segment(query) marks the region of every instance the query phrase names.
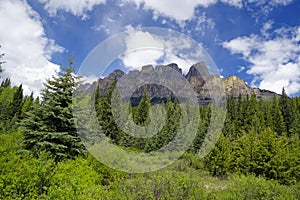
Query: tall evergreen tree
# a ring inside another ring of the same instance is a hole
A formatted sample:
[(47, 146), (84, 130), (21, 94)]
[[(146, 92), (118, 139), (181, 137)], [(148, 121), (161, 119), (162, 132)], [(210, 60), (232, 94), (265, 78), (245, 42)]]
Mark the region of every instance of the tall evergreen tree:
[(9, 87), (11, 86), (11, 82), (9, 78), (7, 78), (3, 81), (2, 82), (0, 87), (2, 88)]
[(9, 118), (6, 125), (7, 129), (15, 129), (18, 127), (18, 123), (20, 120), (22, 112), (23, 100), (23, 94), (22, 83), (16, 90), (13, 95), (13, 98), (9, 105), (8, 116)]
[(286, 93), (284, 88), (283, 87), (281, 98), (280, 96), (280, 101), (281, 113), (282, 111), (283, 118), (285, 125), (286, 131), (289, 136), (290, 133), (290, 129), (292, 122), (292, 113), (291, 106), (289, 100), (289, 98)]
[(112, 100), (113, 92), (116, 87), (117, 82), (117, 78), (115, 77), (114, 81), (113, 81), (108, 90), (104, 95), (99, 101), (100, 102), (96, 103), (98, 105), (97, 112), (98, 119), (102, 130), (107, 137), (111, 138), (115, 142), (119, 142), (117, 141), (116, 141), (121, 130), (119, 128), (115, 121), (112, 110), (111, 105)]
[(41, 104), (35, 103), (33, 110), (29, 113), (29, 117), (23, 121), (23, 128), (22, 132), (24, 136), (24, 142), (25, 148), (31, 150), (37, 154), (42, 151), (50, 151), (57, 161), (67, 158), (74, 158), (86, 151), (77, 134), (77, 133), (72, 112), (72, 97), (74, 88), (78, 86), (80, 77), (74, 75), (73, 70), (72, 62), (70, 59), (70, 68), (63, 67), (63, 71), (58, 74), (58, 77), (52, 77), (52, 79), (46, 81), (45, 85), (45, 89), (41, 91), (42, 100)]
[(147, 125), (150, 121), (149, 111), (151, 106), (150, 102), (150, 98), (147, 94), (147, 92), (148, 91), (144, 90), (143, 95), (139, 104), (137, 108), (137, 111), (135, 117), (135, 122), (139, 125), (143, 126)]
[(292, 121), (290, 129), (291, 134), (293, 134), (300, 135), (300, 109), (298, 107), (297, 102), (297, 98), (293, 98), (292, 100), (291, 98), (292, 108)]
[(271, 127), (276, 133), (280, 135), (284, 132), (286, 132), (286, 128), (284, 122), (284, 121), (281, 110), (279, 104), (278, 99), (274, 96), (272, 99), (271, 104), (273, 106), (269, 109), (271, 109)]
[(13, 96), (13, 98), (12, 102), (10, 106), (10, 114), (11, 118), (15, 117), (19, 118), (21, 114), (23, 101), (23, 94), (22, 83), (17, 89)]
[(26, 96), (23, 103), (21, 115), (21, 118), (24, 118), (27, 112), (28, 112), (32, 109), (34, 101), (33, 93), (32, 92), (30, 96)]
[(217, 143), (212, 150), (204, 159), (204, 164), (206, 168), (210, 171), (213, 176), (217, 176), (222, 177), (226, 176), (228, 171), (229, 171), (232, 159), (232, 146), (228, 138), (227, 138), (222, 135), (221, 135)]

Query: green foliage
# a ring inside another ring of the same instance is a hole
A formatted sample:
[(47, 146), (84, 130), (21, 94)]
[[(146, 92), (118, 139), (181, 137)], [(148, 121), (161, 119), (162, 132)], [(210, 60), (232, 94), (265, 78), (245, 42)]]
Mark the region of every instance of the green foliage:
[(79, 155), (84, 155), (85, 149), (78, 136), (77, 133), (72, 112), (72, 96), (74, 88), (78, 85), (78, 77), (73, 74), (73, 67), (71, 66), (68, 68), (63, 68), (63, 72), (59, 73), (58, 77), (53, 77), (45, 83), (45, 88), (42, 92), (42, 98), (43, 100), (41, 104), (36, 103), (32, 109), (28, 114), (28, 117), (23, 120), (22, 125), (22, 132), (24, 136), (24, 147), (29, 150), (33, 151), (35, 154), (39, 154), (39, 152), (46, 151), (50, 152), (57, 162), (68, 157), (73, 159)]
[(11, 86), (11, 82), (9, 78), (7, 78), (3, 81), (2, 82), (0, 87), (3, 88), (10, 87)]
[(112, 139), (116, 139), (118, 137), (118, 133), (120, 133), (120, 130), (116, 124), (114, 118), (111, 107), (111, 101), (112, 95), (116, 85), (117, 81), (116, 77), (113, 82), (110, 86), (108, 90), (102, 98), (96, 99), (97, 110), (97, 114), (99, 122), (100, 125), (106, 136)]
[(231, 179), (227, 189), (220, 192), (215, 195), (213, 199), (226, 199), (230, 200), (243, 199), (266, 199), (264, 200), (273, 199), (295, 199), (295, 200), (299, 198), (299, 191), (297, 191), (297, 187), (299, 188), (299, 186), (288, 187), (283, 186), (274, 181), (268, 181), (261, 177), (248, 176), (240, 175), (234, 175)]
[(283, 116), (283, 118), (285, 125), (285, 132), (289, 134), (290, 134), (290, 130), (292, 122), (292, 112), (291, 101), (290, 103), (289, 98), (285, 92), (285, 89), (283, 88), (281, 96), (279, 100), (280, 102), (281, 112)]
[(147, 94), (147, 92), (145, 89), (142, 97), (137, 108), (136, 114), (135, 112), (133, 118), (136, 124), (141, 126), (145, 126), (149, 124), (150, 122), (150, 117), (149, 113), (151, 105), (150, 102), (150, 98)]
[(90, 156), (87, 159), (79, 157), (74, 160), (65, 160), (58, 163), (51, 159), (47, 153), (41, 152), (38, 158), (34, 156), (28, 151), (21, 151), (20, 141), (23, 139), (21, 134), (18, 133), (0, 134), (0, 199), (92, 199), (183, 199), (292, 199), (300, 199), (300, 183), (290, 186), (284, 186), (275, 181), (267, 180), (262, 177), (239, 175), (228, 176), (227, 180), (221, 180), (212, 177), (203, 171), (203, 167), (199, 158), (193, 154), (185, 154), (182, 159), (177, 161), (173, 164), (165, 169), (156, 172), (141, 174), (127, 174), (113, 170), (100, 163)]
[(217, 143), (210, 153), (205, 157), (205, 159), (204, 163), (206, 168), (210, 171), (213, 176), (223, 177), (227, 177), (227, 173), (230, 169), (232, 161), (231, 151), (231, 144), (229, 140), (222, 135), (221, 135)]
[(11, 88), (9, 79), (7, 79), (1, 84), (0, 91), (0, 130), (4, 131), (15, 130), (18, 126), (17, 122), (18, 123), (21, 117), (22, 113), (22, 108), (24, 99), (23, 98), (23, 93), (22, 84), (18, 87), (12, 87)]

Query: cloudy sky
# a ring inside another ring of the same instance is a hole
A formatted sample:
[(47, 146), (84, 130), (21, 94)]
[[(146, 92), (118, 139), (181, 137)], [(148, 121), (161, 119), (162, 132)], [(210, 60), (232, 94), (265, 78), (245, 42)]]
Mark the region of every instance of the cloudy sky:
[[(183, 38), (164, 40), (140, 28), (143, 27), (157, 27), (171, 29), (187, 35), (203, 46), (220, 70), (222, 76), (236, 75), (246, 80), (249, 85), (271, 90), (280, 93), (284, 86), (288, 94), (292, 96), (300, 94), (300, 1), (296, 0), (142, 0), (24, 0), (0, 0), (0, 43), (1, 47), (0, 52), (5, 54), (3, 67), (5, 71), (2, 76), (9, 76), (15, 85), (22, 83), (27, 94), (31, 91), (38, 92), (42, 87), (42, 82), (60, 70), (60, 65), (67, 65), (67, 58), (74, 53), (76, 66), (80, 67), (83, 61), (96, 46), (110, 37), (123, 31), (131, 31), (125, 42), (129, 49), (134, 47), (134, 43), (138, 41), (144, 45), (152, 44), (156, 47), (162, 47), (171, 46), (174, 51), (180, 46), (187, 45)], [(161, 52), (149, 49), (131, 54), (123, 55), (121, 61), (124, 68), (131, 69), (148, 64), (158, 64), (161, 59)], [(189, 69), (187, 65), (171, 55), (164, 58), (163, 62), (178, 62), (185, 72)]]

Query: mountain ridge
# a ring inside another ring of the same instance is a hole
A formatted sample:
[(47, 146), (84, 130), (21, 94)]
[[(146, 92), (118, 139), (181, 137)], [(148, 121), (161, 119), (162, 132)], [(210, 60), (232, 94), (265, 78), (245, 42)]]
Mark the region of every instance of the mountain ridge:
[[(209, 93), (209, 87), (208, 82), (205, 78), (214, 81), (221, 78), (224, 87), (224, 92), (226, 96), (232, 96), (236, 98), (240, 95), (243, 97), (252, 96), (250, 95), (254, 94), (259, 98), (268, 99), (279, 95), (274, 92), (257, 88), (253, 88), (247, 85), (245, 81), (237, 76), (234, 75), (224, 78), (214, 74), (209, 74), (205, 62), (198, 62), (190, 67), (188, 72), (185, 76), (176, 63), (172, 63), (167, 65), (159, 65), (155, 67), (151, 65), (146, 65), (141, 68), (141, 70), (130, 70), (127, 74), (121, 70), (117, 69), (104, 78), (100, 78), (90, 86), (86, 85), (85, 88), (94, 88), (96, 83), (98, 83), (101, 97), (105, 93), (115, 78), (118, 80), (125, 75), (127, 75), (133, 79), (136, 77), (137, 81), (149, 76), (150, 73), (162, 73), (167, 70), (171, 68), (181, 74), (189, 83), (193, 89), (196, 93), (199, 101), (206, 105), (211, 100)], [(142, 96), (144, 90), (146, 89), (148, 94), (152, 98), (160, 98), (175, 97), (172, 91), (165, 87), (161, 85), (147, 84), (135, 90), (135, 91), (132, 95), (133, 98), (138, 98)]]

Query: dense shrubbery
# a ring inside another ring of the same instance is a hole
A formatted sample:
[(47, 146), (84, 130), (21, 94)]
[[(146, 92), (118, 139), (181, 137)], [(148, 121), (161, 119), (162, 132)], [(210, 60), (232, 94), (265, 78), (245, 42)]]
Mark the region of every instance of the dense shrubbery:
[(0, 167), (0, 199), (92, 199), (203, 199), (300, 199), (300, 184), (289, 186), (280, 185), (278, 182), (265, 179), (261, 177), (238, 175), (229, 175), (227, 179), (223, 180), (209, 176), (203, 169), (201, 162), (195, 155), (187, 153), (184, 157), (165, 169), (160, 171), (143, 174), (125, 174), (108, 168), (98, 162), (89, 156), (88, 159), (79, 157), (74, 160), (67, 160), (56, 163), (54, 160), (49, 158), (47, 153), (41, 153), (38, 158), (33, 156), (30, 152), (22, 151), (19, 144), (22, 139), (21, 135), (17, 133), (10, 134), (0, 134)]

